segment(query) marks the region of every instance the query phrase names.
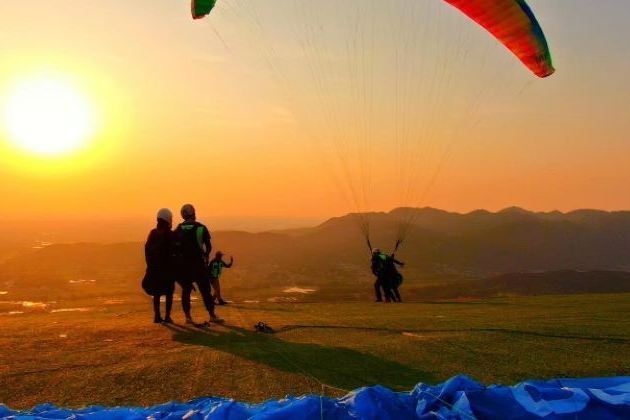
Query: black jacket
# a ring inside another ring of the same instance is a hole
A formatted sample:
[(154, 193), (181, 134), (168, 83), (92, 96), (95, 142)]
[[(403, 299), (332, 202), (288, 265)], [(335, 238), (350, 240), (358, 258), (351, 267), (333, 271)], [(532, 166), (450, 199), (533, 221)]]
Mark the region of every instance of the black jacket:
[(147, 267), (145, 275), (142, 282), (142, 286), (146, 293), (150, 295), (161, 295), (172, 294), (174, 289), (175, 273), (174, 236), (170, 229), (159, 225), (157, 228), (152, 230), (149, 235), (145, 245), (145, 259)]

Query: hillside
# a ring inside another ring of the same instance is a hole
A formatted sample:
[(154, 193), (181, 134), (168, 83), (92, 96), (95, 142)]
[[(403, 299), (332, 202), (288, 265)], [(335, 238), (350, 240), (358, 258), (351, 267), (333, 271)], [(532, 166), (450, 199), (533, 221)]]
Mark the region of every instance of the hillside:
[(436, 299), (483, 298), (505, 296), (567, 295), (580, 294), (623, 293), (630, 291), (630, 273), (613, 271), (585, 271), (564, 270), (557, 271), (534, 273), (509, 273), (491, 277), (486, 279), (451, 282), (447, 284), (428, 286), (421, 291), (425, 299)]
[[(409, 263), (405, 269), (406, 288), (416, 290), (458, 282), (459, 288), (486, 295), (494, 288), (505, 294), (530, 294), (514, 284), (524, 284), (524, 275), (494, 277), (506, 273), (550, 272), (547, 277), (526, 278), (532, 293), (585, 292), (592, 288), (558, 272), (562, 270), (591, 271), (599, 284), (610, 284), (603, 291), (616, 292), (614, 283), (623, 280), (608, 271), (630, 270), (630, 213), (590, 211), (539, 213), (513, 208), (494, 213), (483, 211), (461, 214), (427, 208), (423, 209), (397, 209), (387, 213), (370, 214), (374, 245), (385, 248), (394, 244), (401, 220), (410, 220), (414, 223), (398, 256)], [(236, 256), (237, 265), (226, 275), (231, 287), (251, 291), (251, 295), (276, 293), (284, 287), (300, 286), (323, 290), (335, 290), (343, 296), (368, 297), (371, 275), (368, 271), (369, 255), (356, 223), (356, 214), (331, 219), (317, 227), (258, 233), (222, 231), (213, 233), (215, 248)], [(0, 265), (0, 291), (7, 289), (23, 289), (36, 290), (54, 295), (58, 288), (60, 294), (71, 293), (81, 282), (94, 280), (96, 293), (136, 290), (144, 268), (142, 243), (138, 241), (106, 245), (85, 243), (55, 245), (7, 257)], [(571, 282), (557, 289), (550, 277), (564, 283)], [(495, 284), (480, 282), (493, 277)]]

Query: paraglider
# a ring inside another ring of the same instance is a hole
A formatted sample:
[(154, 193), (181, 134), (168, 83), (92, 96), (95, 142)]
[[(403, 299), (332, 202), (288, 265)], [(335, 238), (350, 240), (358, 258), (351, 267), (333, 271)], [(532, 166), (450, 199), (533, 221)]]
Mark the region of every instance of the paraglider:
[[(421, 207), (446, 161), (451, 144), (460, 139), (473, 142), (477, 126), (483, 118), (482, 100), (526, 81), (521, 66), (501, 51), (480, 27), (506, 47), (535, 77), (546, 78), (555, 72), (547, 40), (537, 19), (525, 0), (393, 0), (386, 5), (378, 0), (356, 0), (347, 2), (298, 0), (288, 2), (281, 8), (269, 12), (270, 6), (246, 0), (192, 0), (193, 18), (200, 19), (212, 13), (216, 3), (224, 6), (216, 23), (234, 18), (225, 28), (237, 37), (249, 38), (282, 91), (289, 109), (299, 123), (301, 137), (311, 140), (322, 156), (332, 180), (349, 205), (371, 253), (374, 257), (371, 238), (372, 196), (397, 194), (394, 204), (398, 209), (396, 236), (391, 256), (399, 251), (414, 223), (417, 213), (412, 209)], [(382, 287), (388, 300), (400, 300), (397, 291), (402, 279), (392, 263), (391, 275), (377, 275), (375, 289), (377, 302)], [(280, 17), (291, 25), (274, 33), (276, 20)], [(510, 76), (510, 68), (519, 76), (511, 83), (502, 79)], [(390, 186), (378, 189), (374, 180), (381, 178), (380, 184)], [(511, 64), (502, 66), (497, 62), (503, 58)], [(465, 25), (467, 18), (478, 25)], [(495, 54), (487, 63), (484, 55)], [(300, 57), (292, 63), (286, 57)], [(287, 40), (287, 31), (294, 31)], [(473, 50), (482, 46), (487, 50)]]
[[(358, 0), (346, 2), (297, 0), (289, 2), (280, 10), (269, 11), (270, 6), (244, 0), (192, 0), (192, 13), (195, 20), (219, 11), (223, 18), (216, 21), (219, 25), (230, 17), (235, 19), (224, 28), (239, 37), (249, 38), (282, 91), (289, 109), (299, 123), (302, 137), (309, 139), (320, 152), (333, 182), (349, 205), (371, 253), (371, 200), (376, 194), (387, 195), (393, 191), (377, 190), (374, 180), (381, 176), (390, 181), (398, 197), (394, 202), (398, 209), (411, 209), (421, 207), (446, 161), (452, 143), (460, 138), (470, 142), (483, 115), (482, 100), (527, 81), (518, 65), (498, 65), (504, 55), (475, 26), (462, 24), (462, 14), (489, 33), (514, 55), (531, 73), (543, 79), (555, 72), (547, 41), (538, 20), (525, 0), (447, 0), (437, 1), (405, 0), (393, 1), (386, 6), (377, 0)], [(400, 212), (393, 254), (398, 251), (414, 223), (415, 211)], [(292, 24), (274, 34), (275, 20), (280, 17)], [(519, 76), (510, 83), (504, 79), (510, 76), (510, 67)], [(299, 62), (286, 61), (295, 51), (299, 52)], [(225, 7), (220, 11), (214, 9), (218, 3)], [(293, 30), (293, 35), (287, 39), (286, 32)], [(495, 54), (492, 60), (484, 60), (490, 54)], [(278, 38), (287, 40), (279, 45)], [(375, 154), (375, 150), (388, 152)]]
[[(535, 16), (525, 0), (443, 0), (462, 12), (489, 32), (506, 47), (528, 68), (536, 75), (542, 78), (550, 76), (555, 72), (546, 38), (542, 29)], [(192, 0), (192, 17), (197, 20), (210, 14), (216, 4), (216, 0)]]

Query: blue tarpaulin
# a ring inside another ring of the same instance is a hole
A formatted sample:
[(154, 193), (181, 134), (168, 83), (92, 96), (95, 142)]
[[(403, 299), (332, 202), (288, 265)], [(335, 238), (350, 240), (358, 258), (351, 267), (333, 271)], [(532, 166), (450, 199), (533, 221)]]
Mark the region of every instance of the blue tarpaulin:
[(29, 412), (14, 411), (0, 404), (0, 419), (71, 419), (75, 420), (144, 419), (184, 419), (189, 420), (214, 419), (229, 420), (254, 419), (478, 419), (630, 419), (630, 377), (591, 379), (562, 379), (547, 381), (527, 381), (514, 386), (484, 386), (464, 376), (457, 376), (438, 386), (419, 384), (411, 392), (399, 393), (380, 386), (362, 388), (339, 399), (321, 398), (317, 395), (289, 398), (257, 404), (248, 404), (220, 398), (201, 398), (185, 403), (170, 403), (147, 408), (121, 408), (89, 407), (77, 410), (66, 410), (47, 404), (38, 406)]

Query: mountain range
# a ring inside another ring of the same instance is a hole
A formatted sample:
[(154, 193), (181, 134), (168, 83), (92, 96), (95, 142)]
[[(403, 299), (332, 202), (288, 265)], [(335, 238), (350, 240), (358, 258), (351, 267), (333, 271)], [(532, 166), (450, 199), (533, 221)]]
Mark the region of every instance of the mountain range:
[[(356, 289), (361, 296), (372, 278), (369, 269), (369, 252), (357, 221), (369, 219), (373, 245), (391, 251), (403, 224), (410, 227), (397, 257), (407, 263), (404, 272), (408, 290), (418, 290), (460, 284), (461, 288), (485, 295), (490, 290), (519, 294), (526, 291), (509, 286), (510, 282), (537, 282), (526, 276), (538, 273), (539, 286), (527, 288), (527, 293), (569, 291), (577, 292), (592, 290), (591, 283), (607, 284), (609, 278), (614, 283), (611, 287), (595, 287), (597, 291), (620, 291), (614, 284), (624, 284), (621, 290), (630, 289), (622, 274), (611, 274), (630, 270), (630, 212), (609, 212), (593, 210), (580, 210), (567, 213), (557, 212), (533, 212), (513, 207), (495, 213), (481, 210), (463, 214), (428, 208), (417, 209), (399, 208), (386, 213), (352, 214), (331, 219), (315, 227), (254, 233), (231, 231), (213, 231), (214, 247), (236, 257), (236, 266), (226, 277), (234, 286), (249, 290), (279, 289), (296, 285), (339, 290), (347, 294)], [(136, 288), (144, 268), (142, 237), (136, 242), (105, 244), (83, 243), (53, 245), (7, 258), (0, 263), (0, 290), (22, 285), (40, 290), (64, 288), (81, 279), (90, 279), (107, 284), (110, 290), (126, 290), (131, 285)], [(554, 273), (570, 287), (541, 287), (554, 276), (540, 277), (541, 273)], [(495, 284), (475, 289), (461, 286), (462, 281), (488, 281), (495, 278)], [(595, 273), (585, 277), (584, 272)]]

